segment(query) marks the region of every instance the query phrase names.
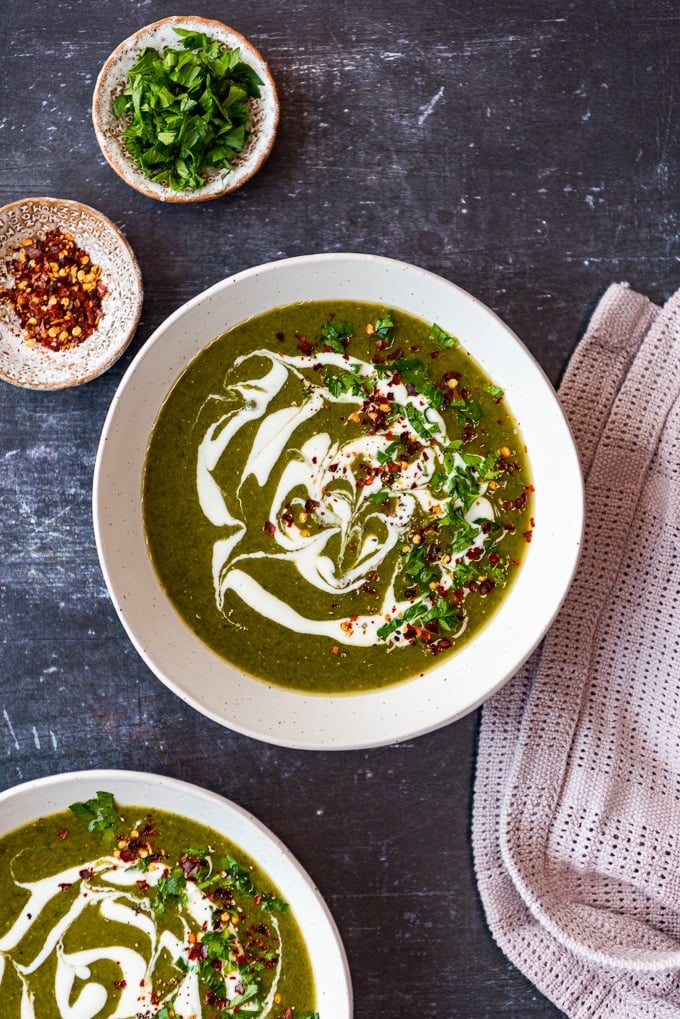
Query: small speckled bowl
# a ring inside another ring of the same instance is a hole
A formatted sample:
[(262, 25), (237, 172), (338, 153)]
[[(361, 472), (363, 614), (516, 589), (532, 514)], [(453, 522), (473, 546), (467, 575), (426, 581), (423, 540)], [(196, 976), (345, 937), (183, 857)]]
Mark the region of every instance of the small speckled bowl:
[[(149, 197), (160, 201), (177, 203), (198, 202), (217, 198), (242, 186), (260, 169), (273, 147), (279, 120), (279, 104), (276, 86), (267, 64), (256, 48), (242, 35), (227, 25), (216, 20), (194, 17), (174, 16), (152, 23), (129, 37), (114, 50), (101, 69), (94, 90), (92, 109), (94, 130), (103, 155), (115, 172), (131, 187)], [(128, 73), (145, 47), (166, 48), (180, 48), (181, 41), (174, 28), (205, 33), (231, 49), (239, 49), (241, 61), (252, 67), (263, 82), (260, 98), (250, 100), (251, 130), (244, 147), (232, 162), (232, 169), (228, 172), (218, 169), (208, 171), (205, 185), (197, 190), (177, 192), (166, 185), (148, 179), (128, 152), (123, 137), (126, 120), (113, 114), (113, 102), (126, 86)]]
[(101, 269), (101, 280), (107, 290), (102, 302), (102, 317), (96, 330), (76, 348), (55, 351), (39, 345), (28, 346), (18, 316), (10, 301), (0, 300), (0, 378), (17, 386), (44, 390), (63, 389), (90, 381), (108, 369), (121, 355), (133, 337), (140, 317), (143, 300), (142, 278), (134, 253), (119, 229), (103, 214), (79, 202), (45, 197), (33, 197), (17, 201), (0, 208), (0, 290), (13, 289), (12, 258), (24, 239), (30, 237), (43, 237), (48, 230), (58, 228), (74, 237), (75, 241)]

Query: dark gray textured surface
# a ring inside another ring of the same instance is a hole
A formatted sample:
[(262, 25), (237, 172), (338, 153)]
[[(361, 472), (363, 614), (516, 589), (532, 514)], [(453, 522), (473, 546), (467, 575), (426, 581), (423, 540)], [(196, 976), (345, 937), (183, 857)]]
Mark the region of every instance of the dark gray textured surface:
[[(125, 357), (104, 376), (78, 390), (37, 394), (2, 385), (0, 394), (0, 788), (65, 769), (114, 766), (161, 772), (205, 785), (249, 808), (280, 836), (310, 871), (330, 905), (345, 941), (354, 978), (357, 1017), (548, 1017), (560, 1015), (494, 947), (474, 887), (469, 835), (476, 716), (402, 745), (372, 751), (311, 754), (264, 746), (208, 722), (169, 693), (134, 653), (113, 612), (97, 562), (90, 510), (91, 479), (99, 433), (111, 398), (131, 357), (168, 314), (199, 291), (233, 272), (275, 258), (317, 251), (354, 250), (385, 254), (417, 263), (456, 282), (490, 305), (525, 340), (555, 385), (596, 301), (610, 281), (625, 280), (660, 302), (678, 286), (678, 6), (669, 0), (648, 3), (556, 0), (462, 2), (259, 0), (249, 4), (206, 0), (189, 11), (158, 0), (122, 0), (110, 3), (3, 0), (0, 17), (0, 204), (33, 194), (79, 199), (103, 211), (123, 229), (138, 255), (147, 295), (139, 331)], [(258, 176), (232, 197), (194, 207), (162, 206), (127, 189), (100, 156), (90, 122), (91, 93), (101, 63), (120, 40), (151, 21), (177, 12), (219, 17), (248, 36), (268, 60), (281, 92), (282, 118), (276, 149)]]

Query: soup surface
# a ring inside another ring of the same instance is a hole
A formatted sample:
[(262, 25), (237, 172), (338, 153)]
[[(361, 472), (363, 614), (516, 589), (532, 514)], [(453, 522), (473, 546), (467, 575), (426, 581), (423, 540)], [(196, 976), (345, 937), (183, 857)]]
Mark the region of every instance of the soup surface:
[(223, 1019), (236, 1015), (263, 1019), (320, 1019), (314, 1010), (314, 989), (311, 965), (297, 922), (267, 877), (250, 859), (217, 832), (176, 815), (132, 806), (119, 808), (108, 793), (99, 793), (92, 800), (17, 829), (0, 839), (0, 880), (3, 892), (0, 908), (0, 999), (3, 1019)]
[(209, 647), (245, 672), (275, 684), (322, 693), (375, 689), (420, 674), (473, 636), (500, 604), (519, 567), (532, 533), (530, 466), (519, 430), (500, 390), (443, 327), (377, 306), (336, 301), (281, 307), (235, 326), (204, 349), (186, 368), (161, 408), (148, 445), (143, 484), (144, 521), (150, 555), (163, 587), (183, 619)]

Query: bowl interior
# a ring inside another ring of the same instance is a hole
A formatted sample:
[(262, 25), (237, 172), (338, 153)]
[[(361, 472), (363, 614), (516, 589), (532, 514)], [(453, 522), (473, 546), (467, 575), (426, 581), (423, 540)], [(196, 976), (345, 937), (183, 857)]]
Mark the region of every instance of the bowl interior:
[[(489, 309), (448, 281), (411, 265), (371, 255), (333, 254), (297, 257), (248, 270), (219, 283), (178, 310), (157, 331), (132, 364), (112, 404), (102, 434), (95, 470), (93, 508), (99, 558), (112, 599), (132, 642), (154, 673), (182, 698), (213, 719), (246, 734), (274, 743), (311, 749), (335, 749), (381, 745), (423, 733), (454, 720), (482, 703), (515, 672), (541, 639), (564, 598), (578, 559), (583, 521), (583, 489), (577, 453), (551, 384), (521, 342)], [(230, 326), (269, 308), (298, 301), (337, 298), (372, 302), (411, 313), (452, 332), (506, 394), (507, 402), (518, 422), (528, 450), (535, 487), (535, 529), (524, 563), (501, 607), (474, 639), (423, 676), (371, 693), (326, 696), (297, 693), (244, 676), (208, 649), (180, 620), (159, 585), (146, 550), (141, 510), (141, 483), (147, 439), (163, 399), (183, 368), (201, 348)]]
[[(266, 61), (252, 43), (230, 26), (216, 20), (197, 17), (173, 16), (150, 24), (123, 41), (112, 53), (103, 66), (98, 76), (93, 94), (92, 113), (94, 131), (104, 157), (112, 168), (127, 184), (148, 197), (161, 201), (176, 203), (196, 202), (216, 198), (237, 189), (253, 176), (266, 160), (273, 146), (279, 123), (279, 104), (276, 86)], [(112, 105), (114, 100), (126, 86), (128, 73), (145, 47), (178, 49), (182, 43), (174, 28), (204, 33), (220, 41), (230, 49), (239, 49), (241, 60), (254, 69), (263, 83), (260, 98), (250, 100), (251, 130), (243, 149), (234, 158), (231, 171), (226, 174), (218, 170), (208, 172), (205, 185), (193, 192), (177, 192), (162, 183), (149, 180), (141, 171), (127, 150), (123, 136), (125, 120), (114, 115)]]
[(352, 993), (348, 965), (336, 926), (323, 900), (310, 877), (279, 839), (254, 817), (234, 803), (199, 787), (163, 776), (129, 771), (100, 770), (68, 773), (25, 783), (0, 794), (0, 835), (40, 817), (65, 810), (70, 803), (90, 799), (100, 790), (111, 792), (118, 803), (163, 810), (185, 816), (220, 831), (256, 861), (272, 879), (296, 917), (310, 953), (317, 991), (319, 1010), (330, 1019), (350, 1019), (352, 1012)]
[(23, 239), (57, 228), (72, 235), (76, 243), (88, 253), (92, 261), (101, 267), (101, 279), (107, 290), (102, 302), (102, 317), (97, 330), (80, 345), (70, 350), (53, 351), (43, 346), (30, 347), (25, 344), (18, 316), (8, 302), (0, 300), (0, 377), (18, 386), (42, 389), (64, 388), (88, 381), (102, 373), (118, 359), (132, 339), (140, 317), (143, 299), (143, 288), (140, 270), (130, 245), (115, 225), (98, 211), (80, 203), (67, 200), (39, 197), (11, 203), (0, 210), (0, 287), (13, 287), (12, 273), (5, 268)]

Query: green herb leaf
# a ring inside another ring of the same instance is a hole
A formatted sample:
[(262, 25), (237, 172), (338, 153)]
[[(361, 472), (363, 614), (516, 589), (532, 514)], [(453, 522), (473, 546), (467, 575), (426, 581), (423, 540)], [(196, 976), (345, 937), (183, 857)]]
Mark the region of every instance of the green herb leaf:
[(416, 407), (412, 404), (408, 403), (403, 408), (407, 419), (416, 433), (422, 438), (429, 439), (438, 429), (437, 423), (429, 420), (427, 416), (427, 410), (423, 411)]
[(347, 342), (348, 338), (351, 336), (353, 328), (350, 323), (338, 323), (326, 322), (322, 327), (320, 331), (321, 335), (320, 340), (323, 345), (336, 352), (342, 354), (346, 354)]
[(162, 1006), (162, 1007), (156, 1015), (156, 1019), (173, 1019), (176, 1015), (174, 1006), (175, 1002), (169, 1002)]
[(114, 833), (118, 820), (118, 815), (113, 796), (110, 792), (98, 791), (96, 796), (84, 802), (71, 804), (68, 809), (85, 824), (89, 832), (99, 831), (102, 835)]
[(389, 338), (391, 331), (394, 327), (394, 322), (390, 311), (386, 311), (379, 317), (375, 321), (373, 325), (375, 334), (381, 339), (386, 340)]
[(367, 395), (366, 381), (360, 376), (353, 371), (340, 371), (336, 373), (332, 369), (327, 367), (324, 372), (324, 384), (333, 397), (339, 398), (346, 394), (350, 394), (354, 396), (363, 396)]
[(434, 322), (431, 329), (430, 336), (441, 349), (451, 348), (457, 346), (459, 341), (455, 336), (449, 334)]
[(166, 876), (159, 879), (155, 889), (156, 893), (153, 904), (154, 910), (158, 915), (162, 915), (168, 907), (176, 903), (185, 901), (186, 891), (186, 880), (183, 874), (178, 869), (174, 869), (171, 873)]
[(266, 893), (258, 891), (252, 881), (251, 874), (230, 855), (225, 861), (226, 865), (224, 869), (230, 876), (236, 888), (243, 893), (260, 900), (260, 904), (269, 911), (274, 910), (284, 911), (288, 909), (288, 904)]
[(378, 463), (383, 464), (387, 463), (393, 460), (395, 452), (396, 452), (400, 445), (400, 440), (394, 440), (383, 450), (378, 450), (376, 457)]

